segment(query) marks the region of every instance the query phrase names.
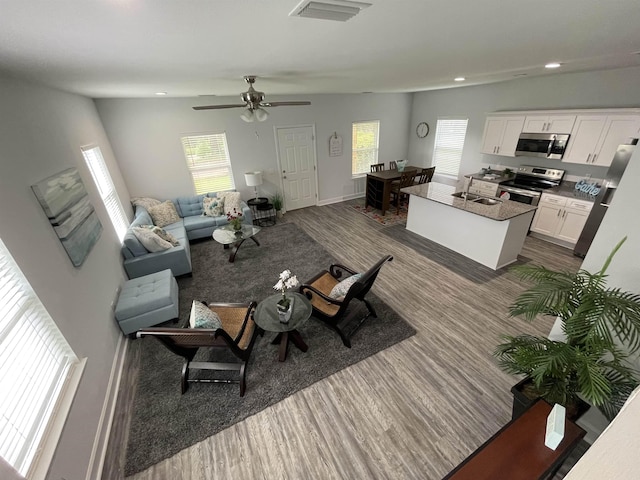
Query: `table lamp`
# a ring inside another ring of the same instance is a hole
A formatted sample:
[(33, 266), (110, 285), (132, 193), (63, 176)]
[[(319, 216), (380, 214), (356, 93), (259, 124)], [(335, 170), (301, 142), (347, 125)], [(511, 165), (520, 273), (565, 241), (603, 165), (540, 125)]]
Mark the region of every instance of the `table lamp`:
[(252, 172), (248, 172), (244, 173), (246, 185), (250, 187), (254, 187), (254, 192), (256, 201), (258, 198), (258, 192), (257, 187), (263, 183), (262, 176), (262, 171), (256, 171)]

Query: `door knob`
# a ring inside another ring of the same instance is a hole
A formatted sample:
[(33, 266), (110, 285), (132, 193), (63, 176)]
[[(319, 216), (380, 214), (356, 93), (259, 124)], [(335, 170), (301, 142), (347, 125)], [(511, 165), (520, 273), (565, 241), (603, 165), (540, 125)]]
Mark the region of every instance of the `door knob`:
[(285, 176), (287, 175), (283, 176), (283, 180), (284, 179), (288, 178)]

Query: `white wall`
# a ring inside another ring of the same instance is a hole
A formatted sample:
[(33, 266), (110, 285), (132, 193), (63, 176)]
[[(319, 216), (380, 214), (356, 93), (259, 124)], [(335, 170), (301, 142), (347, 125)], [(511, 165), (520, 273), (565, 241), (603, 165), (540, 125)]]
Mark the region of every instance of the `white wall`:
[[(606, 167), (590, 167), (539, 158), (494, 156), (480, 153), (486, 113), (509, 110), (530, 110), (623, 107), (640, 107), (640, 67), (613, 70), (524, 78), (488, 85), (464, 87), (414, 94), (408, 157), (411, 163), (431, 165), (435, 130), (438, 117), (457, 116), (469, 118), (460, 174), (476, 173), (486, 165), (511, 167), (528, 164), (565, 169), (568, 175), (582, 176), (590, 172), (593, 178), (602, 178), (606, 172)], [(433, 129), (426, 139), (419, 139), (413, 131), (420, 121), (426, 121)]]
[[(49, 478), (83, 479), (87, 471), (118, 340), (122, 336), (112, 316), (110, 304), (124, 276), (119, 258), (120, 245), (82, 157), (80, 146), (93, 143), (100, 146), (121, 195), (126, 199), (128, 194), (118, 170), (93, 102), (89, 99), (0, 77), (0, 101), (1, 109), (0, 139), (0, 236), (78, 357), (88, 357), (87, 365), (51, 467)], [(29, 186), (47, 177), (70, 167), (77, 167), (103, 226), (103, 233), (81, 267), (74, 268)]]
[[(636, 219), (638, 200), (637, 181), (640, 177), (640, 148), (636, 148), (609, 208), (581, 267), (591, 272), (599, 271), (614, 247), (626, 235), (627, 240), (616, 254), (607, 272), (607, 285), (613, 288), (617, 287), (636, 294), (640, 293), (640, 261), (638, 255), (640, 248), (640, 224)], [(618, 478), (623, 479), (640, 478), (640, 466), (635, 456), (638, 450), (638, 432), (640, 413), (640, 397), (636, 394), (629, 399), (625, 408), (568, 475), (567, 479), (593, 480)]]
[[(269, 101), (310, 100), (312, 106), (275, 107), (269, 109), (270, 119), (261, 123), (245, 123), (239, 117), (241, 109), (194, 111), (191, 107), (197, 105), (239, 103), (238, 97), (130, 99), (96, 99), (96, 105), (132, 196), (151, 196), (164, 199), (181, 195), (192, 195), (194, 190), (185, 162), (180, 137), (192, 134), (226, 132), (236, 188), (248, 197), (254, 190), (245, 186), (243, 173), (247, 171), (260, 170), (267, 172), (261, 192), (272, 193), (281, 180), (277, 170), (276, 144), (274, 134), (274, 126), (315, 125), (318, 163), (318, 200), (322, 203), (341, 199), (354, 193), (354, 182), (351, 178), (351, 130), (353, 121), (380, 120), (380, 143), (379, 160), (386, 162), (407, 157), (407, 140), (412, 96), (408, 94), (356, 94), (352, 95), (316, 95), (269, 97)], [(344, 151), (342, 157), (328, 157), (328, 139), (335, 132), (343, 137)]]

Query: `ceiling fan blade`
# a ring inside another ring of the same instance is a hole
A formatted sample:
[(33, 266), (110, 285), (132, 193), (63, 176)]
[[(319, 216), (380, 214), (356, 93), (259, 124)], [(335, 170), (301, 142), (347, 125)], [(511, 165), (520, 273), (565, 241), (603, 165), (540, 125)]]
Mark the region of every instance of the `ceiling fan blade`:
[(197, 106), (191, 107), (195, 110), (200, 110), (217, 109), (238, 108), (244, 108), (248, 105), (244, 104), (231, 104), (227, 105), (217, 105), (201, 106)]
[(259, 105), (267, 107), (286, 106), (296, 106), (311, 105), (311, 102), (307, 101), (287, 101), (283, 102), (263, 102)]

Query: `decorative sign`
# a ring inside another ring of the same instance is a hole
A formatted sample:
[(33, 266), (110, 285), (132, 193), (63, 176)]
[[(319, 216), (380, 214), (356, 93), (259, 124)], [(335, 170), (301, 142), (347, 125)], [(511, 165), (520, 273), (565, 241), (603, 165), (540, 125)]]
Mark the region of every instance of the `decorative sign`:
[(330, 137), (329, 144), (329, 156), (332, 157), (342, 156), (343, 152), (343, 141), (342, 137), (337, 135), (337, 132), (333, 132), (335, 133)]
[(547, 418), (545, 441), (545, 446), (553, 450), (555, 450), (563, 439), (565, 430), (565, 420), (566, 410), (564, 406), (557, 404), (555, 404)]
[(589, 183), (584, 180), (581, 180), (575, 184), (575, 190), (577, 190), (589, 194), (587, 195), (596, 196), (600, 191), (600, 186), (596, 183)]

